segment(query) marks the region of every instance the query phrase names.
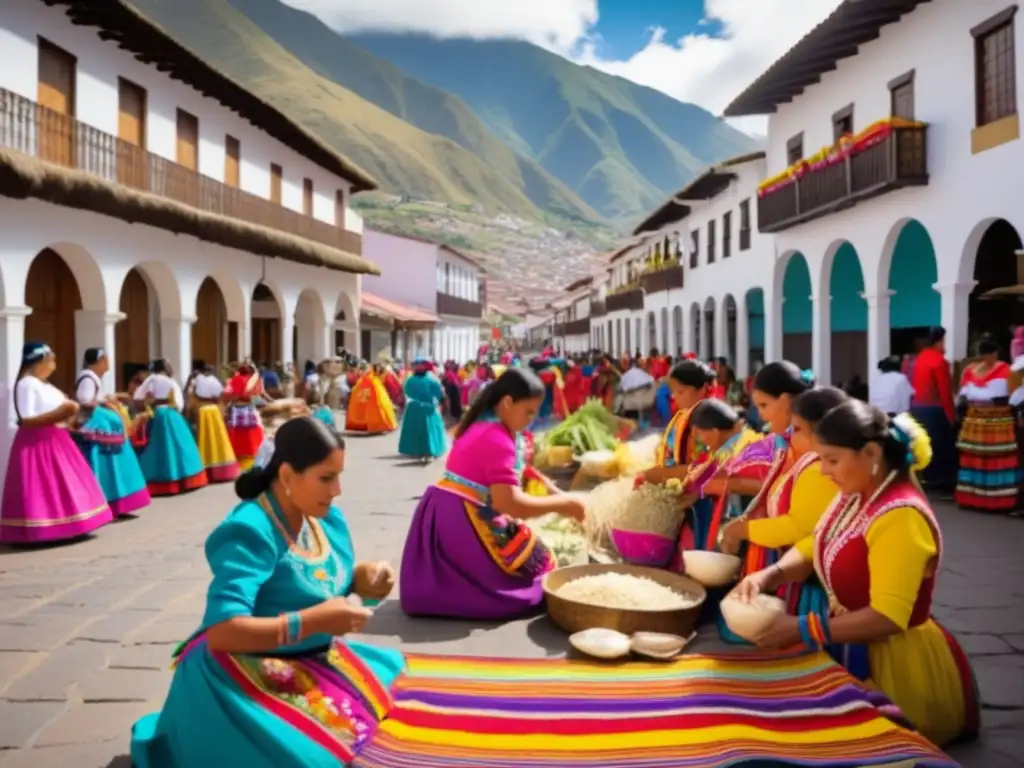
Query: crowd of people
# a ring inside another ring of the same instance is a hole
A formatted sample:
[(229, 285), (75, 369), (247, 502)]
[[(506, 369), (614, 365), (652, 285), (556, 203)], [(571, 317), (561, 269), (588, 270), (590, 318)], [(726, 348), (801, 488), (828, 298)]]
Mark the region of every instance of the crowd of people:
[[(240, 503), (207, 539), (206, 553), (213, 575), (202, 623), (176, 653), (176, 672), (163, 710), (136, 723), (131, 758), (141, 768), (215, 764), (232, 759), (274, 766), (349, 764), (368, 745), (394, 705), (393, 691), (406, 666), (402, 653), (345, 639), (363, 628), (375, 607), (399, 582), (401, 607), (409, 616), (505, 622), (543, 609), (542, 578), (556, 566), (552, 555), (525, 521), (552, 513), (582, 522), (587, 504), (531, 468), (532, 428), (570, 413), (592, 396), (661, 426), (656, 465), (636, 478), (636, 485), (676, 483), (685, 517), (669, 569), (682, 572), (686, 550), (719, 551), (741, 557), (741, 579), (732, 596), (745, 602), (770, 593), (784, 598), (788, 609), (756, 641), (762, 649), (827, 653), (853, 677), (887, 697), (880, 710), (940, 747), (978, 735), (980, 707), (971, 665), (959, 644), (931, 615), (943, 546), (940, 526), (924, 489), (937, 465), (936, 486), (953, 475), (960, 506), (988, 510), (1015, 509), (1021, 483), (1013, 407), (1024, 401), (1024, 390), (1009, 383), (1023, 365), (1001, 363), (997, 346), (982, 344), (981, 357), (964, 368), (955, 398), (939, 328), (906, 372), (883, 360), (880, 390), (860, 394), (888, 405), (877, 407), (841, 389), (816, 386), (812, 374), (785, 360), (760, 366), (748, 382), (737, 382), (725, 360), (670, 359), (657, 353), (618, 362), (605, 355), (566, 360), (550, 350), (526, 362), (513, 356), (505, 363), (361, 365), (336, 377), (349, 431), (380, 433), (400, 429), (400, 453), (424, 461), (446, 456), (443, 470), (417, 503), (398, 572), (385, 562), (359, 561), (343, 514), (334, 505), (345, 464), (345, 443), (323, 394), (324, 365), (306, 365), (301, 399), (273, 398), (259, 369), (245, 364), (223, 384), (201, 364), (181, 387), (164, 361), (156, 361), (127, 398), (103, 393), (104, 351), (89, 349), (73, 400), (47, 383), (55, 358), (46, 344), (26, 344), (14, 398), (20, 424), (5, 485), (0, 533), (6, 541), (33, 542), (77, 536), (147, 504), (150, 497), (233, 480)], [(710, 610), (723, 641), (745, 644)], [(711, 591), (708, 604), (714, 609), (726, 592)]]

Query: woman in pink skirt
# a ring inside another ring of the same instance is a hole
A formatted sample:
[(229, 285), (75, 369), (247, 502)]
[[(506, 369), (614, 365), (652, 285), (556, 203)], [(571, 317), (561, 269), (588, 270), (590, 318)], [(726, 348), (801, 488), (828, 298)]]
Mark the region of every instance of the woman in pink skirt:
[(73, 539), (89, 533), (112, 520), (113, 516), (98, 482), (64, 425), (76, 416), (80, 406), (47, 381), (55, 368), (55, 355), (47, 345), (38, 341), (24, 344), (21, 366), (14, 389), (14, 405), (18, 426), (8, 463), (0, 513), (0, 541), (8, 543), (39, 543)]

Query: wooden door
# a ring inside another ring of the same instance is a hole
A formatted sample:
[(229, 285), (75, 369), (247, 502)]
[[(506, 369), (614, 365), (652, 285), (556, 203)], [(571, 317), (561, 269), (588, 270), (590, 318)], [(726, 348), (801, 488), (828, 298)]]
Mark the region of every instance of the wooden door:
[(62, 49), (40, 38), (38, 42), (38, 72), (37, 101), (40, 107), (37, 111), (37, 141), (39, 157), (64, 166), (74, 167), (76, 158), (75, 148), (76, 132), (74, 117), (76, 108), (76, 58)]
[(236, 188), (240, 187), (240, 141), (235, 137), (227, 135), (225, 145), (225, 166), (224, 183), (228, 186)]
[(117, 165), (118, 181), (122, 184), (138, 189), (147, 189), (147, 170), (146, 135), (147, 93), (145, 89), (123, 78), (119, 78), (119, 116)]
[(67, 393), (72, 394), (78, 366), (76, 344), (75, 313), (82, 308), (80, 294), (75, 277), (66, 263), (57, 253), (46, 248), (38, 254), (29, 269), (26, 284), (25, 302), (33, 311), (25, 319), (25, 341), (43, 341), (53, 349), (57, 359), (57, 367), (50, 380), (53, 384)]
[(270, 201), (279, 205), (282, 203), (283, 171), (282, 167), (276, 164), (272, 164), (270, 169), (271, 173), (270, 182)]
[(313, 181), (307, 178), (303, 180), (303, 212), (306, 216), (313, 217), (314, 201), (314, 190)]
[(178, 164), (192, 171), (198, 171), (198, 150), (199, 128), (197, 117), (183, 110), (177, 109), (177, 149), (176, 160)]
[(119, 309), (126, 317), (115, 326), (115, 360), (119, 370), (115, 372), (117, 391), (125, 391), (127, 387), (125, 376), (125, 370), (146, 366), (151, 359), (149, 345), (150, 318), (149, 289), (141, 273), (133, 268), (127, 275), (121, 290)]
[(227, 352), (228, 362), (233, 362), (240, 361), (239, 323), (236, 321), (228, 321), (228, 327)]
[(278, 318), (252, 318), (252, 356), (254, 360), (261, 363), (265, 362), (272, 365), (281, 362), (279, 353), (280, 345), (280, 324)]
[(192, 327), (192, 356), (194, 360), (202, 360), (207, 364), (219, 367), (224, 361), (222, 357), (223, 344), (227, 320), (226, 306), (219, 287), (213, 279), (207, 277), (200, 287), (196, 301), (196, 320)]

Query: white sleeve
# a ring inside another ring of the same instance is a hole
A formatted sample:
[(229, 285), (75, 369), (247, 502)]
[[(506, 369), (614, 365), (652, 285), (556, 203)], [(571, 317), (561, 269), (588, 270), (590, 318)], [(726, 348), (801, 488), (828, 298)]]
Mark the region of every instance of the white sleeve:
[(134, 400), (144, 400), (149, 396), (153, 386), (153, 376), (149, 375), (139, 386), (134, 393)]
[(100, 395), (100, 389), (99, 385), (91, 376), (82, 375), (76, 388), (75, 397), (80, 404), (91, 404), (97, 401)]
[(31, 377), (26, 377), (18, 381), (15, 390), (15, 401), (18, 413), (21, 419), (29, 419), (41, 415), (39, 391)]

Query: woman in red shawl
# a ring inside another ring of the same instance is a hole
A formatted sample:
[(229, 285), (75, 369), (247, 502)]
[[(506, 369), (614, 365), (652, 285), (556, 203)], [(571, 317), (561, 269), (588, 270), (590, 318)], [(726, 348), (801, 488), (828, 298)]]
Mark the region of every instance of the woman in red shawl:
[(229, 439), (241, 470), (246, 471), (251, 468), (264, 436), (261, 420), (254, 403), (256, 398), (267, 398), (260, 373), (252, 363), (247, 362), (242, 364), (226, 385), (222, 396), (227, 405), (227, 417), (225, 421)]
[(573, 413), (583, 405), (589, 392), (588, 383), (584, 379), (580, 366), (569, 361), (564, 380), (564, 392), (565, 406), (569, 414)]

